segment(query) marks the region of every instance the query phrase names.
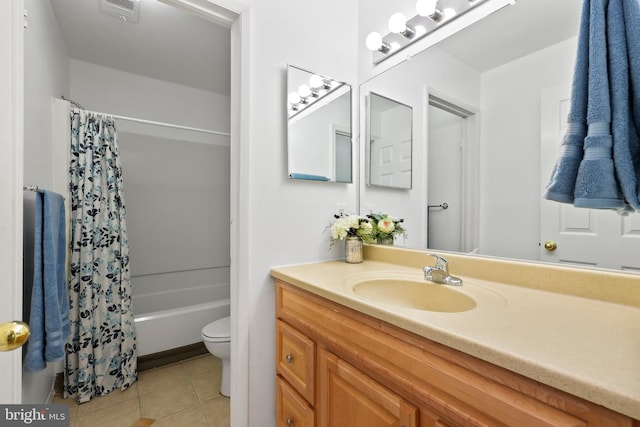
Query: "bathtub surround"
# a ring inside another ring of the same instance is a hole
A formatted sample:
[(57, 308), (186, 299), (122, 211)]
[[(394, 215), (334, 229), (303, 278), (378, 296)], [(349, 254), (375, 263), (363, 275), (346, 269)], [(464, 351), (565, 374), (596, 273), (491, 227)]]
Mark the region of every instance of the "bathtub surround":
[(126, 390), (137, 380), (137, 362), (136, 343), (131, 297), (130, 275), (123, 178), (114, 119), (105, 114), (73, 109), (71, 116), (71, 160), (70, 164), (71, 230), (71, 255), (69, 272), (71, 340), (68, 344), (65, 371), (65, 397), (73, 396), (80, 403), (89, 401), (92, 397), (105, 395), (115, 390)]

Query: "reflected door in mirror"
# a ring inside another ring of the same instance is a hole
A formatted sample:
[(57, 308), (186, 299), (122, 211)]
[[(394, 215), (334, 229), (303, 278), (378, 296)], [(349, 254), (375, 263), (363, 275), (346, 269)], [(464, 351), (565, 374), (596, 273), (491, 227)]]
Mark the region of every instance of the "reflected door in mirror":
[(369, 146), (369, 185), (406, 189), (410, 189), (412, 185), (412, 107), (405, 105), (393, 100), (371, 92), (369, 98), (368, 130)]

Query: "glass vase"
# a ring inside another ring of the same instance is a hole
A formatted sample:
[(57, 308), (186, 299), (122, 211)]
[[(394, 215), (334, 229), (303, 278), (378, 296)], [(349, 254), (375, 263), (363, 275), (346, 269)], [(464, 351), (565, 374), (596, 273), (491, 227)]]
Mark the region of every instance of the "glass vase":
[(378, 237), (377, 240), (377, 244), (382, 245), (394, 245), (394, 238), (393, 236), (390, 236), (386, 237)]
[(363, 263), (363, 242), (361, 238), (357, 236), (347, 236), (345, 240), (345, 261), (348, 263)]

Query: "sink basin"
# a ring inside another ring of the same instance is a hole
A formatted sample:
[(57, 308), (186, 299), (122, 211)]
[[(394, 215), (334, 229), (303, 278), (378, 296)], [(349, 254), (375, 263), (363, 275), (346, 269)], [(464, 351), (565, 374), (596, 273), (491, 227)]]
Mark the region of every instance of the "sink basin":
[(352, 291), (357, 295), (372, 302), (406, 308), (426, 311), (445, 312), (451, 313), (469, 311), (478, 305), (472, 297), (445, 285), (436, 284), (423, 279), (419, 280), (407, 278), (373, 278), (357, 281), (353, 284)]

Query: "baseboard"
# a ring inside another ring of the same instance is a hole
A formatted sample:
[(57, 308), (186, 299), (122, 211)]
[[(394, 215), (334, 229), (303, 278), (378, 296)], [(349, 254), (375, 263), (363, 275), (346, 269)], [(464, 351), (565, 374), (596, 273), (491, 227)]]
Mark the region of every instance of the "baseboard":
[(142, 372), (148, 370), (164, 366), (184, 360), (209, 353), (203, 342), (197, 343), (181, 347), (160, 352), (138, 357), (138, 372)]
[[(208, 351), (202, 342), (193, 344), (139, 357), (137, 362), (138, 372), (154, 369), (202, 355), (208, 354)], [(51, 399), (52, 401), (54, 391), (62, 396), (64, 384), (64, 374), (61, 372), (56, 374), (52, 391)]]

